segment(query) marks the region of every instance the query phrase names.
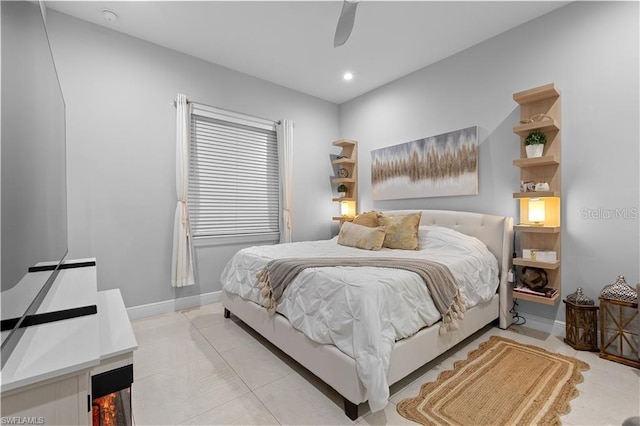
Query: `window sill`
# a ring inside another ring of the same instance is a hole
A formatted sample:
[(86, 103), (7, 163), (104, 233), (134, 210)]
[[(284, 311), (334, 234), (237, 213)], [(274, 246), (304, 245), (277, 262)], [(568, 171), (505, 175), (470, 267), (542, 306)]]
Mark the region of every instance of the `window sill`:
[(279, 242), (279, 234), (273, 233), (267, 234), (256, 234), (244, 235), (222, 236), (199, 236), (193, 237), (193, 248), (214, 246), (233, 245), (244, 245), (256, 243), (257, 244), (274, 244)]

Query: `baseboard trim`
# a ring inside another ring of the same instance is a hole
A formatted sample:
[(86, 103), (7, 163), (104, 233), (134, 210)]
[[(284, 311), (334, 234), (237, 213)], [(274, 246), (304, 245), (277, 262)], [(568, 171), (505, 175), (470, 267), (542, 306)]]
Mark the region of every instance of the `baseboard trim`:
[(527, 320), (523, 327), (528, 327), (542, 332), (549, 333), (555, 335), (565, 337), (566, 323), (565, 321), (552, 320), (548, 318), (538, 316), (524, 312), (519, 312), (520, 316), (525, 318)]
[[(127, 308), (127, 312), (130, 320), (138, 319), (200, 306), (221, 301), (221, 291), (216, 291), (207, 293), (142, 305)], [(562, 321), (553, 320), (524, 312), (519, 314), (527, 320), (525, 326), (540, 331), (564, 337), (566, 328), (566, 323)]]
[(158, 302), (126, 308), (130, 320), (138, 319), (166, 313), (178, 311), (183, 309), (187, 309), (221, 301), (221, 291), (212, 292)]

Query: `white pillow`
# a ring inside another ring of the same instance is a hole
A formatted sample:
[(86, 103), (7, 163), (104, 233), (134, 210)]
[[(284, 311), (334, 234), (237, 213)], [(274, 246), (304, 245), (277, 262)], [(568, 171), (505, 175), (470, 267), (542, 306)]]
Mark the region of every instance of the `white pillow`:
[(419, 226), (418, 231), (418, 243), (419, 249), (425, 248), (427, 244), (427, 240), (429, 232), (433, 227), (434, 226), (430, 226), (424, 225), (423, 226)]

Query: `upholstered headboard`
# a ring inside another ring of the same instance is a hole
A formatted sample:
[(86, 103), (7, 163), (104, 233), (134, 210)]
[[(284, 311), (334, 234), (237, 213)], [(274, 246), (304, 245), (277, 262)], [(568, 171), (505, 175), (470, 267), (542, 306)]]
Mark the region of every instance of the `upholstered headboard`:
[(509, 217), (483, 214), (479, 213), (441, 210), (388, 210), (382, 212), (389, 215), (398, 214), (405, 214), (422, 211), (420, 225), (436, 225), (446, 227), (477, 238), (482, 241), (497, 259), (500, 270), (500, 285), (499, 289), (501, 310), (500, 319), (500, 327), (505, 328), (512, 323), (512, 318), (508, 313), (512, 303), (512, 289), (507, 280), (508, 271), (511, 265), (513, 238), (513, 219)]

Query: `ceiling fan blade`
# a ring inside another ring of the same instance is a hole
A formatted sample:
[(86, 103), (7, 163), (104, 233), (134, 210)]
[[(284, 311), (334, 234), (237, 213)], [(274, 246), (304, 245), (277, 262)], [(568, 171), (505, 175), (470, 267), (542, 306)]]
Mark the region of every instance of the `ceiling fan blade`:
[(355, 1), (343, 0), (343, 7), (338, 22), (334, 39), (334, 48), (341, 46), (347, 41), (352, 31), (355, 19), (355, 15), (358, 2)]

